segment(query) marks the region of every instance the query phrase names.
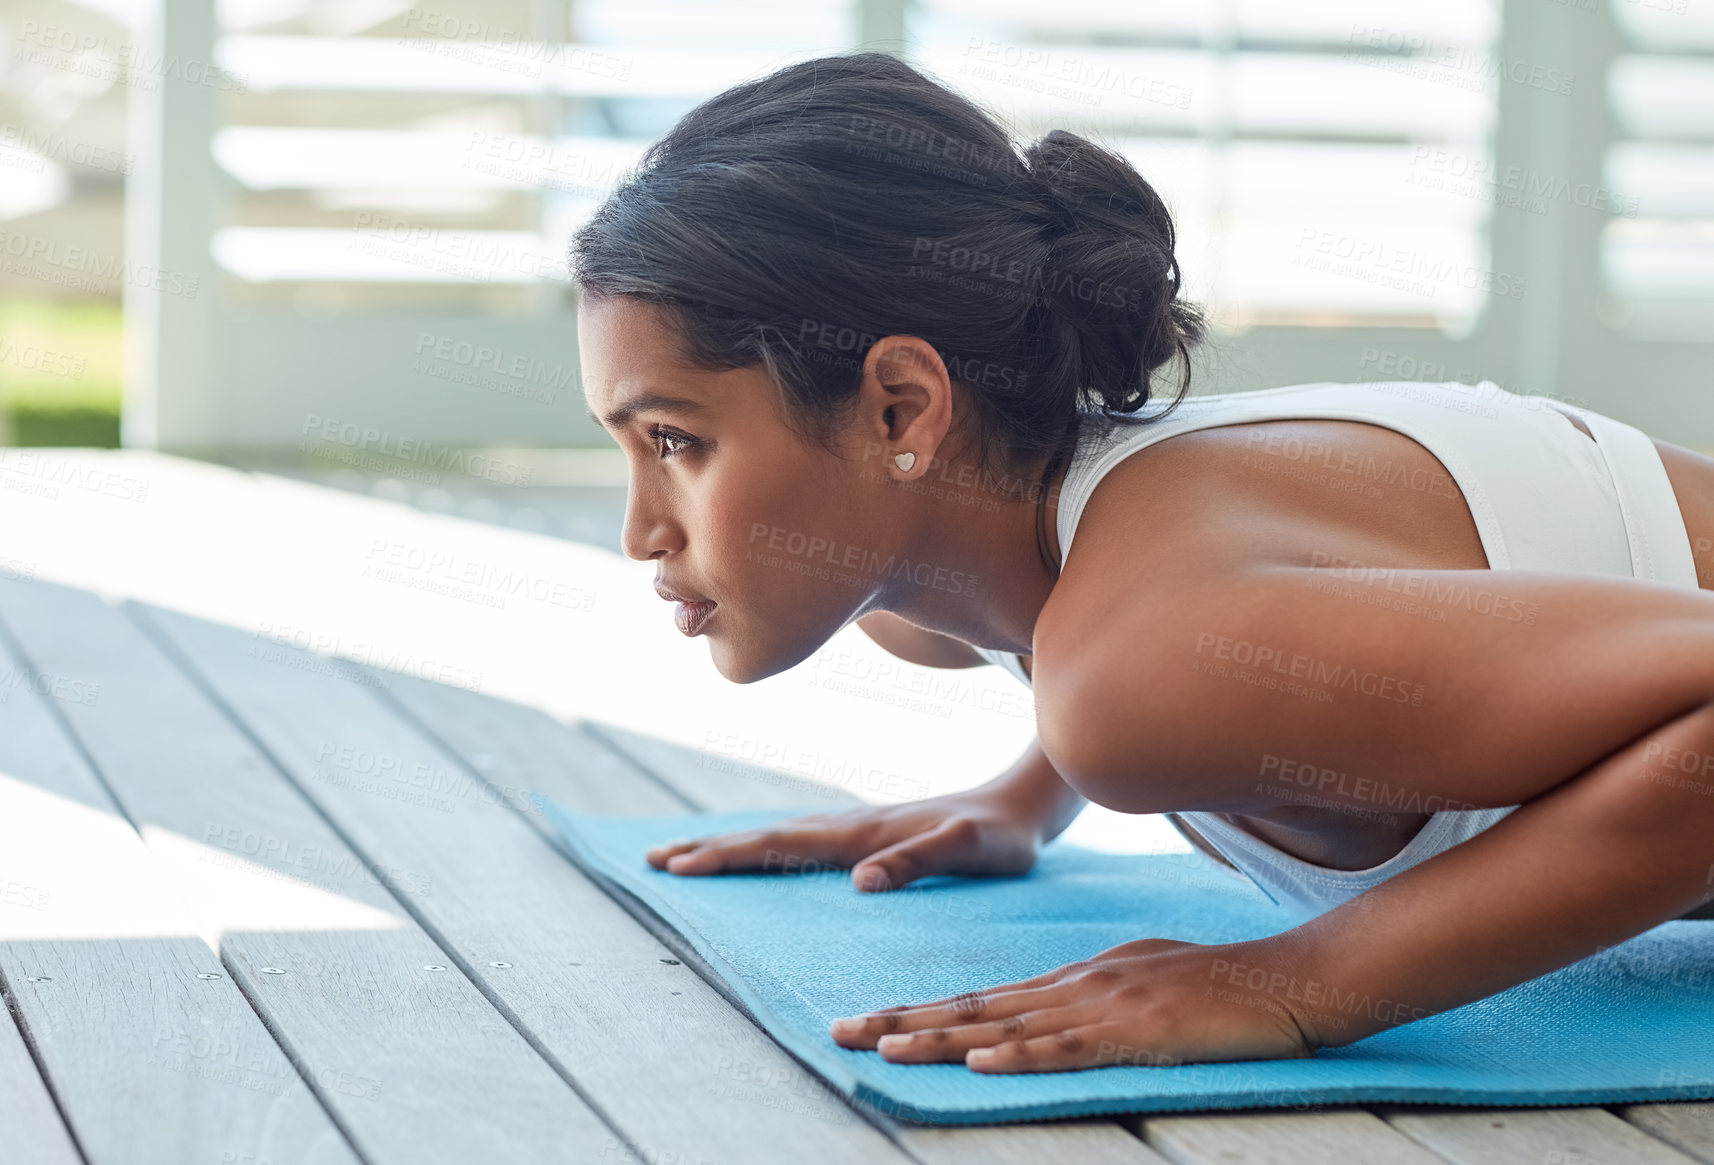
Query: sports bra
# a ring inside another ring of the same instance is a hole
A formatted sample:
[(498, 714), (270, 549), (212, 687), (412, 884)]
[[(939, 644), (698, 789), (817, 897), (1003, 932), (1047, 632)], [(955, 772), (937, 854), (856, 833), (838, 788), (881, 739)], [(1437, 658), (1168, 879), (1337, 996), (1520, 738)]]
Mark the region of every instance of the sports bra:
[[(1688, 533), (1660, 457), (1648, 435), (1627, 424), (1551, 397), (1514, 394), (1494, 384), (1402, 382), (1322, 383), (1188, 398), (1158, 423), (1122, 425), (1090, 412), (1060, 489), (1057, 525), (1062, 564), (1071, 551), (1079, 519), (1098, 481), (1128, 456), (1166, 438), (1206, 428), (1278, 420), (1317, 419), (1361, 421), (1397, 431), (1421, 444), (1438, 459), (1464, 494), (1491, 569), (1571, 572), (1648, 579), (1693, 588), (1698, 586)], [(1183, 835), (1187, 824), (1275, 902), (1306, 918), (1322, 913), (1486, 829), (1518, 807), (1436, 811), (1395, 856), (1376, 866), (1353, 871), (1326, 868), (1290, 855), (1209, 811), (1183, 811), (1165, 815)], [(1278, 448), (1283, 473), (1320, 476), (1343, 489), (1397, 483), (1405, 470), (1390, 464), (1327, 465), (1294, 437)], [(1031, 685), (1018, 655), (975, 647), (976, 652)]]

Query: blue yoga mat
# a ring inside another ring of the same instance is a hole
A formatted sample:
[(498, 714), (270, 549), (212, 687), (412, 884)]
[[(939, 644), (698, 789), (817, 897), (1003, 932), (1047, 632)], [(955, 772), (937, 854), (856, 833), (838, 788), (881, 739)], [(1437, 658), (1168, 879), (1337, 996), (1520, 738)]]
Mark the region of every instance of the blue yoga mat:
[(1113, 855), (1055, 843), (1026, 876), (995, 879), (933, 878), (896, 892), (859, 894), (845, 871), (681, 877), (650, 869), (642, 853), (663, 841), (750, 828), (792, 815), (777, 811), (635, 819), (571, 813), (543, 801), (575, 861), (635, 895), (688, 940), (777, 1041), (846, 1095), (906, 1120), (934, 1124), (969, 1124), (1094, 1114), (1381, 1102), (1533, 1106), (1714, 1098), (1714, 922), (1672, 921), (1596, 956), (1486, 999), (1299, 1060), (1238, 1062), (999, 1076), (976, 1074), (960, 1064), (891, 1065), (874, 1052), (842, 1049), (827, 1034), (832, 1019), (897, 1004), (923, 1002), (1034, 976), (1136, 938), (1157, 937), (1208, 943), (1256, 939), (1289, 928), (1292, 919), (1251, 886), (1199, 855)]

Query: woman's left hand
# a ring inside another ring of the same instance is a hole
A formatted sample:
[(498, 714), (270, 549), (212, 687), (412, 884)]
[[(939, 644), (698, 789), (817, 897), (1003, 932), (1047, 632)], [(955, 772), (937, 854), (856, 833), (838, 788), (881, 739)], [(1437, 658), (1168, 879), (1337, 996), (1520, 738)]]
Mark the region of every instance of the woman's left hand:
[(1204, 945), (1161, 939), (1131, 942), (1033, 979), (929, 1003), (893, 1007), (834, 1022), (831, 1035), (845, 1048), (877, 1050), (888, 1061), (907, 1063), (963, 1061), (972, 1070), (991, 1073), (1064, 1071), (1118, 1064), (1160, 1066), (1203, 1061), (1302, 1058), (1313, 1054), (1313, 1042), (1287, 1007), (1269, 994), (1233, 986), (1232, 966), (1259, 961), (1238, 948), (1255, 944)]

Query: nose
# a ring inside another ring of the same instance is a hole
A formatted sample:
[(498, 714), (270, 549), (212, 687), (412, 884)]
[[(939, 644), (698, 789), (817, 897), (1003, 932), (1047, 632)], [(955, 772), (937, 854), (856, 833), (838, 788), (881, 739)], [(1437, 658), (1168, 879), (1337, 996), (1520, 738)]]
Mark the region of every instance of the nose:
[(623, 552), (629, 557), (639, 561), (646, 561), (683, 547), (682, 532), (656, 493), (634, 483), (628, 493), (621, 540)]

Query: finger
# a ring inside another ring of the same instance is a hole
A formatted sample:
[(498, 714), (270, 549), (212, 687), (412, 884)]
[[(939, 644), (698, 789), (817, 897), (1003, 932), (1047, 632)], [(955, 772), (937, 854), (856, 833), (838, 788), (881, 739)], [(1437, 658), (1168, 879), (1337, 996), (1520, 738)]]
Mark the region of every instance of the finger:
[(993, 1074), (1064, 1071), (1114, 1064), (1177, 1064), (1178, 1059), (1122, 1042), (1122, 1026), (1110, 1021), (1066, 1027), (1058, 1031), (970, 1050), (965, 1057), (966, 1066), (974, 1071)]
[(644, 856), (657, 868), (666, 868), (671, 859), (681, 854), (690, 853), (706, 848), (729, 845), (755, 839), (763, 835), (762, 830), (751, 830), (740, 833), (690, 839), (681, 838), (649, 849)]
[(928, 1028), (905, 1033), (889, 1034), (879, 1039), (875, 1048), (886, 1060), (900, 1063), (961, 1062), (969, 1051), (1060, 1032), (1088, 1024), (1101, 1018), (1100, 1010), (1085, 1004), (1026, 1011), (998, 1020), (961, 1026)]
[(646, 851), (645, 856), (650, 865), (657, 869), (663, 869), (670, 857), (696, 847), (702, 843), (690, 840), (680, 839), (653, 847)]
[(1039, 1008), (1058, 1006), (1069, 1001), (1076, 988), (1074, 984), (1044, 983), (1036, 986), (1019, 985), (1017, 989), (998, 988), (959, 996), (935, 1003), (888, 1008), (835, 1021), (830, 1030), (835, 1041), (847, 1048), (872, 1049), (883, 1036), (934, 1028), (947, 1028), (1000, 1020)]
[(696, 875), (743, 871), (806, 873), (822, 868), (843, 868), (849, 863), (845, 852), (852, 844), (847, 831), (818, 828), (757, 831), (703, 840), (694, 847), (666, 859), (665, 868), (675, 874)]
[(952, 866), (970, 849), (972, 826), (965, 822), (947, 821), (935, 828), (906, 839), (866, 857), (852, 869), (852, 880), (860, 891), (879, 892), (902, 887), (919, 878), (938, 873), (951, 872)]

